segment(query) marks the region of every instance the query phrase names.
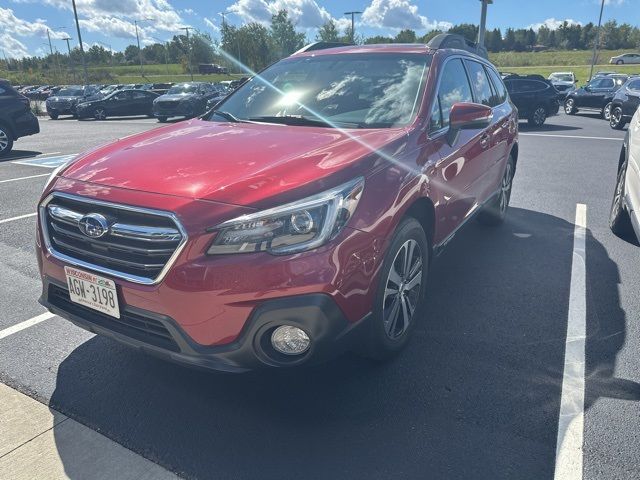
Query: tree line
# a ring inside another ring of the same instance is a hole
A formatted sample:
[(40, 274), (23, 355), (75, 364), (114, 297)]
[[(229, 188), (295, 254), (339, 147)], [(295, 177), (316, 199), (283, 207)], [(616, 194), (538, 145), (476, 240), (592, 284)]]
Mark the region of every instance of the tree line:
[[(239, 26), (223, 23), (219, 39), (214, 39), (207, 33), (195, 31), (187, 39), (186, 35), (175, 35), (166, 42), (147, 45), (142, 50), (143, 62), (151, 64), (182, 64), (184, 73), (188, 70), (188, 64), (217, 63), (227, 66), (232, 71), (241, 71), (240, 63), (257, 70), (296, 51), (312, 41), (340, 42), (363, 44), (388, 43), (425, 43), (443, 31), (435, 30), (421, 36), (411, 29), (400, 30), (395, 36), (380, 36), (366, 37), (352, 33), (349, 27), (341, 32), (334, 21), (329, 21), (320, 27), (314, 39), (308, 39), (304, 32), (299, 32), (284, 9), (273, 15), (269, 26), (254, 22)], [(572, 50), (583, 50), (593, 48), (596, 38), (597, 27), (592, 23), (582, 25), (565, 22), (553, 29), (543, 24), (536, 30), (531, 28), (499, 30), (495, 29), (486, 32), (485, 45), (490, 52), (514, 51), (518, 52), (545, 49)], [(12, 70), (54, 70), (62, 66), (82, 64), (79, 48), (74, 48), (70, 55), (57, 52), (47, 55), (4, 60), (4, 68)], [(640, 48), (640, 29), (627, 23), (619, 24), (614, 20), (603, 24), (600, 34), (600, 48), (611, 50)], [(136, 45), (128, 45), (123, 52), (115, 52), (101, 45), (94, 45), (85, 51), (85, 60), (89, 66), (134, 65), (140, 61), (140, 51)], [(473, 24), (457, 24), (447, 32), (460, 34), (473, 41), (478, 36), (478, 26)]]

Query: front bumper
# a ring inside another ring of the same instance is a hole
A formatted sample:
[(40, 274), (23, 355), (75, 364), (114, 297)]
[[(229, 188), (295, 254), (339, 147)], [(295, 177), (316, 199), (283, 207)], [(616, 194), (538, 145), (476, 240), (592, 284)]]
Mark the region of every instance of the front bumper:
[(152, 112), (155, 117), (163, 117), (184, 116), (188, 117), (196, 115), (196, 109), (194, 104), (186, 102), (157, 102), (153, 104)]
[(51, 103), (53, 104), (46, 103), (46, 109), (49, 114), (68, 115), (76, 115), (76, 104), (71, 103)]
[[(194, 367), (227, 372), (242, 372), (267, 367), (288, 367), (313, 364), (328, 360), (355, 346), (357, 337), (365, 334), (369, 316), (356, 323), (349, 323), (330, 296), (322, 294), (312, 294), (276, 299), (265, 302), (253, 310), (240, 335), (233, 343), (210, 347), (200, 345), (192, 341), (172, 318), (130, 306), (125, 306), (118, 320), (101, 313), (71, 302), (66, 285), (56, 280), (45, 277), (40, 303), (50, 311), (93, 333), (108, 337), (126, 345), (166, 360)], [(312, 342), (308, 351), (299, 356), (289, 356), (278, 353), (271, 345), (270, 336), (274, 329), (283, 324), (295, 326), (306, 331)]]

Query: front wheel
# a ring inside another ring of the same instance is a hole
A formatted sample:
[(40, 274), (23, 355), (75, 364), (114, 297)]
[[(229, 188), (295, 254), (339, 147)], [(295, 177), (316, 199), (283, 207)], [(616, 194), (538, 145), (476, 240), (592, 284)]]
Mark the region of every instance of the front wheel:
[(614, 234), (624, 239), (629, 237), (629, 236), (633, 231), (629, 214), (624, 205), (624, 199), (625, 183), (627, 167), (627, 161), (625, 160), (619, 170), (616, 185), (610, 213), (609, 222), (610, 228)]
[(609, 122), (611, 127), (616, 130), (621, 130), (625, 128), (626, 122), (624, 119), (622, 109), (621, 107), (616, 107), (612, 109)]
[(163, 116), (161, 116), (157, 117), (157, 118), (160, 123), (163, 123), (167, 121), (167, 117)]
[(612, 104), (610, 101), (602, 110), (601, 115), (604, 120), (609, 121), (610, 121), (611, 116)]
[(50, 111), (49, 116), (52, 120), (57, 120), (59, 116), (59, 114), (54, 112), (51, 112)]
[(427, 237), (420, 223), (412, 217), (406, 217), (398, 226), (384, 259), (380, 274), (380, 279), (373, 309), (366, 351), (368, 357), (379, 360), (389, 359), (403, 349), (408, 342), (418, 316), (423, 309), (429, 261), (429, 250)]
[(573, 98), (569, 98), (565, 100), (564, 106), (564, 110), (567, 115), (574, 115), (577, 113), (577, 109), (575, 104), (575, 100)]
[(11, 132), (7, 128), (0, 124), (0, 157), (2, 157), (9, 154), (12, 149), (13, 145), (13, 140)]
[(94, 114), (94, 118), (97, 120), (105, 120), (107, 117), (106, 110), (103, 108), (99, 107), (95, 109)]
[(529, 125), (537, 127), (541, 127), (545, 123), (547, 116), (546, 109), (542, 106), (538, 106), (531, 115), (528, 120)]
[(500, 189), (496, 196), (484, 206), (482, 211), (478, 214), (478, 220), (481, 224), (489, 226), (496, 226), (502, 224), (505, 220), (510, 200), (512, 189), (512, 185), (515, 172), (515, 163), (512, 156), (507, 163), (503, 177), (500, 184)]
[(622, 60), (617, 60), (616, 63), (616, 65), (623, 65), (624, 63), (624, 61)]

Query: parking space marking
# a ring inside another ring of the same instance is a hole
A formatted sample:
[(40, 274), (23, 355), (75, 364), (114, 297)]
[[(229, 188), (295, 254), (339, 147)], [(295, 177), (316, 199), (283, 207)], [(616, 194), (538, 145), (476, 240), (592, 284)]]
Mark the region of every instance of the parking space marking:
[(36, 155), (26, 154), (28, 155), (23, 154), (19, 154), (11, 156), (2, 159), (6, 161), (26, 159), (41, 157), (46, 156), (50, 156), (59, 154), (62, 152), (50, 152), (46, 153), (41, 153)]
[(42, 177), (49, 176), (50, 174), (48, 173), (44, 173), (46, 174), (41, 174), (28, 176), (15, 178), (12, 179), (0, 180), (0, 183), (6, 183), (16, 181), (24, 180)]
[(623, 138), (605, 137), (586, 136), (568, 135), (553, 134), (531, 133), (519, 133), (519, 135), (524, 136), (549, 137), (557, 138), (578, 139), (606, 140), (609, 141), (623, 141)]
[(587, 206), (583, 204), (577, 204), (575, 221), (567, 329), (561, 400), (557, 434), (556, 457), (554, 480), (582, 480), (583, 468), (584, 405), (585, 389), (585, 355), (586, 321), (586, 225)]
[(65, 163), (73, 158), (76, 154), (67, 154), (67, 155), (47, 157), (42, 157), (33, 158), (25, 160), (19, 160), (11, 162), (14, 164), (31, 166), (49, 168), (55, 168)]
[(38, 324), (55, 316), (55, 315), (49, 312), (44, 313), (39, 315), (28, 320), (24, 321), (2, 330), (0, 330), (0, 340), (33, 326)]
[(0, 220), (0, 224), (7, 223), (13, 221), (31, 217), (32, 217), (38, 214), (36, 213), (29, 213), (31, 214), (27, 214)]

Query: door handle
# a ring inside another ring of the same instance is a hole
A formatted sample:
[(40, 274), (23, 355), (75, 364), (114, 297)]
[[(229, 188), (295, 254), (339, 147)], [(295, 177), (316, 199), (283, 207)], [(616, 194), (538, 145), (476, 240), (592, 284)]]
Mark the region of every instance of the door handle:
[(484, 134), (483, 134), (480, 140), (480, 144), (483, 149), (487, 148), (488, 147), (491, 136), (487, 133), (486, 133)]
[(507, 129), (509, 126), (509, 122), (508, 120), (504, 122), (503, 122), (501, 126), (503, 129)]

